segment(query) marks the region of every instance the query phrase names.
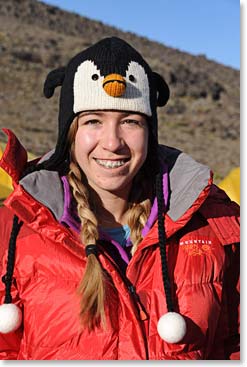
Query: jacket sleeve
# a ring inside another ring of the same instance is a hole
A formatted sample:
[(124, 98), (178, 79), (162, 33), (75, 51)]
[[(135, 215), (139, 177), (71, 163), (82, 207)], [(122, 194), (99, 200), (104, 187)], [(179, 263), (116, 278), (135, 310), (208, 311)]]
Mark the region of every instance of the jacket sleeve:
[(240, 209), (238, 205), (230, 200), (224, 192), (215, 186), (213, 186), (210, 195), (200, 209), (201, 214), (206, 218), (210, 226), (224, 247), (225, 251), (225, 262), (221, 306), (221, 313), (218, 321), (217, 328), (213, 345), (213, 349), (209, 358), (213, 360), (218, 359), (225, 359), (240, 360), (240, 220)]
[(239, 285), (239, 249), (238, 245), (233, 251), (233, 246), (226, 246), (225, 251), (226, 251), (227, 267), (225, 273), (222, 298), (220, 319), (219, 318), (212, 350), (209, 359), (214, 360), (224, 359), (225, 360), (240, 360), (240, 309), (239, 302), (240, 298), (239, 296), (240, 292)]
[[(9, 240), (12, 226), (12, 220), (8, 209), (2, 207), (0, 210), (0, 304), (4, 304), (5, 290), (5, 286), (2, 281), (2, 277), (6, 272), (6, 262), (8, 247)], [(17, 359), (19, 351), (22, 334), (22, 328), (20, 328), (14, 332), (9, 333), (5, 334), (0, 333), (0, 360), (13, 360)], [(14, 282), (11, 290), (11, 294), (13, 298), (13, 303), (17, 303), (20, 308), (20, 301), (18, 296), (18, 292), (16, 288)]]
[(228, 337), (225, 341), (224, 347), (225, 351), (225, 355), (230, 359), (235, 360), (240, 360), (240, 273), (240, 246), (226, 246), (226, 252), (227, 258), (229, 262), (229, 266), (226, 272), (224, 300), (224, 304), (226, 309), (227, 333)]

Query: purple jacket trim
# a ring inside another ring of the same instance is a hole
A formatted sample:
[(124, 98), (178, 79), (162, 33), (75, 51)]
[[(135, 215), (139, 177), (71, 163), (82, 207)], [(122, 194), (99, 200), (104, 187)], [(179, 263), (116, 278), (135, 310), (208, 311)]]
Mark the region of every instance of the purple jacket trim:
[(69, 183), (66, 176), (62, 176), (61, 179), (63, 184), (64, 194), (64, 209), (63, 214), (59, 221), (61, 223), (70, 227), (79, 233), (81, 228), (81, 226), (80, 221), (78, 217), (76, 208), (73, 204), (72, 195), (71, 195)]

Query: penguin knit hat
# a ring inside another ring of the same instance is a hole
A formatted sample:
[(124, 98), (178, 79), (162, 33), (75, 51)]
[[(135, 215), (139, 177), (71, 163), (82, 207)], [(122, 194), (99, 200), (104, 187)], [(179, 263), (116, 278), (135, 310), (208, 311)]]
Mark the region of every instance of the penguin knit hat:
[(66, 67), (61, 67), (50, 72), (47, 76), (44, 86), (44, 95), (48, 98), (52, 97), (54, 91), (57, 86), (61, 86), (59, 113), (59, 125), (58, 138), (54, 154), (51, 157), (46, 164), (46, 168), (53, 167), (65, 162), (68, 156), (68, 148), (66, 144), (68, 131), (70, 126), (76, 115), (83, 111), (108, 110), (115, 110), (135, 112), (144, 114), (150, 118), (151, 123), (149, 130), (157, 142), (157, 114), (156, 110), (157, 106), (164, 106), (167, 102), (169, 98), (169, 89), (164, 79), (157, 73), (152, 71), (150, 67), (140, 54), (135, 49), (122, 39), (115, 37), (103, 39), (78, 54), (71, 59)]

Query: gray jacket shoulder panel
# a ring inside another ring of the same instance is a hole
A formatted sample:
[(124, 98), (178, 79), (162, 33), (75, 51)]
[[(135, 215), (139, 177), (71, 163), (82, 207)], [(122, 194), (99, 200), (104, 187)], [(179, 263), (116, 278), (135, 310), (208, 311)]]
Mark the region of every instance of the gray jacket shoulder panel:
[(36, 171), (24, 177), (20, 182), (24, 189), (38, 201), (50, 209), (54, 215), (57, 220), (62, 217), (64, 206), (64, 197), (63, 186), (60, 178), (58, 173), (53, 171), (43, 170), (39, 170), (41, 171)]
[(164, 146), (160, 146), (160, 158), (164, 160), (165, 159), (168, 164), (169, 172), (169, 176), (170, 194), (168, 215), (175, 221), (179, 219), (192, 205), (196, 200), (200, 194), (207, 185), (210, 178), (210, 168), (196, 161), (188, 155), (176, 149)]

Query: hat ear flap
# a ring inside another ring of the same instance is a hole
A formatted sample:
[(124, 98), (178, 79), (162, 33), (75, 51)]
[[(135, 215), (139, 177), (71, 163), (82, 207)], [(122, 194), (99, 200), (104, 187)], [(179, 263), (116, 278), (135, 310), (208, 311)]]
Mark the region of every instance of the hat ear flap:
[(153, 72), (153, 79), (156, 86), (157, 94), (157, 100), (156, 102), (158, 107), (164, 106), (167, 102), (169, 98), (170, 94), (170, 91), (168, 86), (166, 82), (161, 75), (155, 72)]
[(55, 88), (62, 85), (65, 76), (65, 72), (66, 68), (64, 67), (60, 67), (60, 68), (53, 70), (50, 72), (48, 74), (45, 81), (44, 85), (43, 92), (46, 98), (50, 98), (53, 96)]

